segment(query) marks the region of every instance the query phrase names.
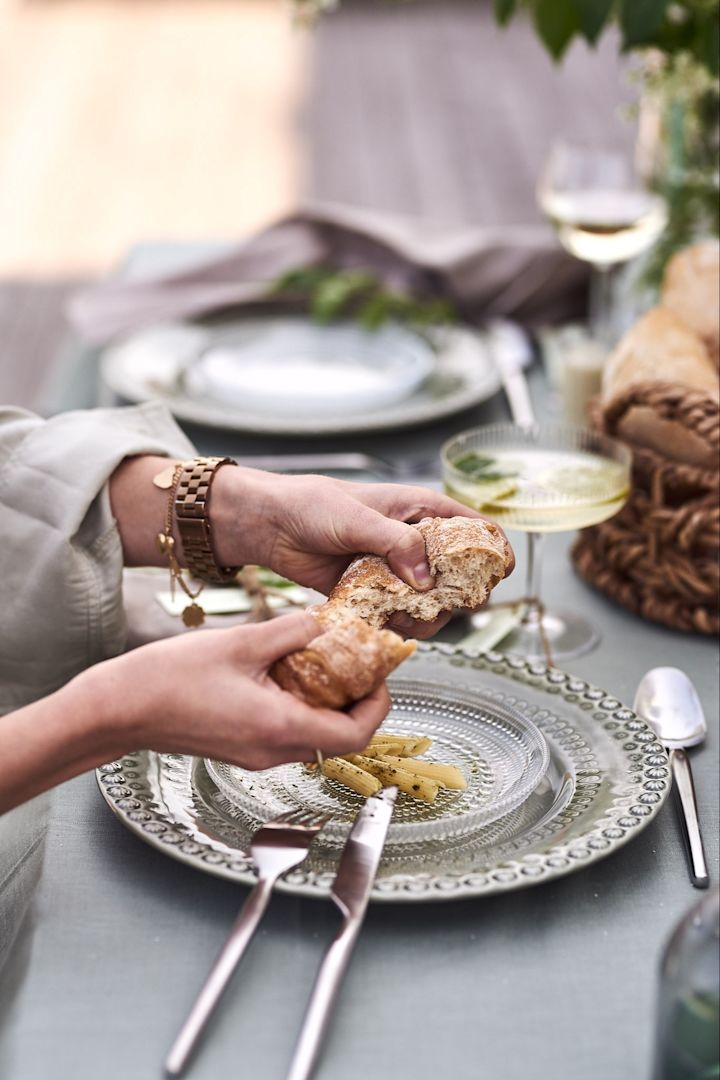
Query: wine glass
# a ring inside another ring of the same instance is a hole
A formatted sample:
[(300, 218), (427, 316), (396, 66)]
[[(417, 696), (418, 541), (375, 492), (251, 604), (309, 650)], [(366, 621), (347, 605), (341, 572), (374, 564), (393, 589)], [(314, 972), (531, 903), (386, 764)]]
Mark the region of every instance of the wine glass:
[[(523, 531), (527, 534), (527, 580), (522, 621), (503, 641), (503, 647), (531, 658), (565, 659), (589, 652), (601, 637), (589, 621), (577, 613), (548, 611), (540, 598), (540, 541), (544, 534), (588, 527), (611, 517), (622, 508), (630, 492), (631, 453), (625, 445), (608, 437), (571, 425), (545, 424), (526, 427), (508, 423), (468, 430), (447, 441), (441, 451), (444, 485), (448, 494), (507, 528)], [(476, 627), (492, 616), (492, 612), (472, 617)]]
[(541, 173), (537, 189), (538, 204), (555, 227), (561, 244), (572, 256), (592, 264), (595, 272), (591, 283), (589, 324), (593, 336), (605, 344), (612, 344), (611, 301), (611, 272), (613, 267), (637, 257), (651, 247), (661, 234), (667, 222), (667, 207), (664, 198), (649, 190), (637, 172), (629, 152), (611, 148), (575, 145), (561, 142), (554, 146)]

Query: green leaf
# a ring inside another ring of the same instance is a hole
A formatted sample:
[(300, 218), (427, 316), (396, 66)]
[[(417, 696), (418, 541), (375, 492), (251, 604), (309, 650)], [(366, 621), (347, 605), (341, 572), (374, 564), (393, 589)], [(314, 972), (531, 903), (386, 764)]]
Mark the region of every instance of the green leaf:
[(368, 330), (377, 330), (387, 318), (389, 314), (389, 307), (387, 294), (377, 293), (362, 306), (358, 312), (358, 318), (362, 326)]
[(502, 26), (506, 26), (515, 13), (517, 5), (516, 0), (493, 0), (494, 11), (496, 20)]
[(364, 273), (341, 272), (328, 277), (318, 285), (313, 296), (312, 309), (314, 317), (323, 322), (328, 322), (340, 314), (348, 302), (355, 296), (371, 287), (374, 280)]
[(309, 265), (290, 269), (278, 277), (271, 285), (271, 291), (276, 293), (291, 292), (305, 292), (313, 289), (332, 272), (323, 266)]
[(533, 18), (537, 31), (546, 47), (556, 61), (560, 60), (572, 39), (579, 30), (579, 21), (577, 12), (574, 5), (566, 0), (533, 0)]
[(707, 67), (712, 74), (716, 76), (720, 73), (720, 17), (716, 11), (701, 28), (699, 33), (696, 52), (699, 58)]
[(494, 458), (481, 455), (474, 451), (468, 451), (452, 461), (453, 467), (459, 471), (470, 475), (496, 463)]
[(621, 0), (619, 19), (623, 37), (623, 49), (629, 49), (639, 46), (653, 43), (653, 37), (660, 27), (665, 16), (669, 0)]
[(590, 45), (595, 45), (598, 39), (610, 20), (616, 0), (574, 0), (578, 13), (579, 24), (581, 32)]

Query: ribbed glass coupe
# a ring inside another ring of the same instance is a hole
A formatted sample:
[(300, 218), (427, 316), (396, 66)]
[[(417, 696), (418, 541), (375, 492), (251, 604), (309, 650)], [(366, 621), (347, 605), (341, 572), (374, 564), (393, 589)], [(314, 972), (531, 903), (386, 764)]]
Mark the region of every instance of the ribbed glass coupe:
[[(575, 612), (555, 612), (551, 601), (548, 609), (540, 597), (540, 541), (545, 534), (589, 527), (611, 517), (621, 509), (630, 491), (631, 454), (625, 445), (601, 434), (564, 424), (539, 424), (528, 427), (499, 423), (466, 431), (450, 439), (441, 450), (445, 490), (448, 494), (506, 528), (527, 533), (527, 578), (522, 621), (502, 642), (502, 649), (534, 658), (566, 659), (588, 652), (599, 642), (600, 634), (589, 619)], [(480, 629), (492, 615), (492, 608), (473, 617), (473, 624)]]

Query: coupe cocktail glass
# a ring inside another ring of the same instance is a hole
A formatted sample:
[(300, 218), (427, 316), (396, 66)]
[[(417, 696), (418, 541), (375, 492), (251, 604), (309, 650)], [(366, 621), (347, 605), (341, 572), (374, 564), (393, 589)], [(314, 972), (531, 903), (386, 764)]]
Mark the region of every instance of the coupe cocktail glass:
[[(588, 527), (610, 518), (622, 508), (630, 491), (631, 455), (627, 447), (613, 439), (582, 428), (557, 424), (541, 424), (528, 427), (502, 423), (466, 431), (446, 442), (441, 451), (445, 489), (452, 496), (504, 527), (527, 533), (527, 581), (522, 622), (503, 640), (502, 648), (530, 657), (570, 658), (591, 650), (599, 640), (599, 633), (589, 620), (578, 613), (549, 610), (540, 598), (540, 541), (544, 534)], [(474, 625), (481, 627), (492, 611), (474, 616)]]

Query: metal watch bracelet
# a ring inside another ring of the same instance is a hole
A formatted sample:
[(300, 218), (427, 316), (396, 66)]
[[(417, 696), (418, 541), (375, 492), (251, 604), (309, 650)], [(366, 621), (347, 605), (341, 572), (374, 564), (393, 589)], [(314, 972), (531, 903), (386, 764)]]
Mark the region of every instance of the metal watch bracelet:
[(188, 571), (195, 577), (207, 583), (224, 584), (233, 579), (239, 567), (225, 568), (218, 565), (215, 557), (212, 540), (212, 529), (209, 516), (209, 502), (213, 480), (219, 468), (226, 465), (237, 465), (231, 458), (199, 457), (185, 463), (176, 485), (174, 503), (176, 521)]

